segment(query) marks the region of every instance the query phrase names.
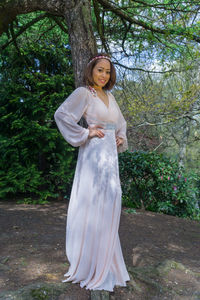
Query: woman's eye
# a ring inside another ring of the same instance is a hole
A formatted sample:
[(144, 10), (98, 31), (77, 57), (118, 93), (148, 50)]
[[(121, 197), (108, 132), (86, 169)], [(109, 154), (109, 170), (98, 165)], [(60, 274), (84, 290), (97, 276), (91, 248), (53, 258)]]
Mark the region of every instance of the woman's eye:
[[(98, 72), (103, 72), (103, 69), (98, 69)], [(106, 71), (106, 74), (110, 74), (110, 71)]]

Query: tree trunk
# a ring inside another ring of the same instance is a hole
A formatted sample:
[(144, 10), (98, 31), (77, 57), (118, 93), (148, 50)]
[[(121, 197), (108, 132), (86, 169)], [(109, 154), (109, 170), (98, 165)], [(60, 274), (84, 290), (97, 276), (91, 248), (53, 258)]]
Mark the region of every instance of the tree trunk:
[(3, 0), (0, 4), (0, 34), (8, 30), (9, 24), (15, 19), (17, 15), (37, 11), (44, 11), (49, 13), (55, 15), (63, 16), (67, 22), (73, 63), (75, 78), (75, 82), (76, 86), (80, 86), (82, 83), (82, 79), (83, 71), (87, 63), (89, 57), (97, 51), (96, 44), (92, 28), (91, 12), (90, 5), (90, 0), (39, 0)]
[(70, 42), (72, 57), (75, 79), (76, 86), (80, 86), (82, 83), (82, 79), (83, 71), (91, 55), (93, 55), (97, 50), (96, 43), (93, 32), (92, 27), (92, 23), (90, 7), (90, 1), (78, 0), (80, 1), (76, 1), (76, 6), (71, 9), (67, 9), (65, 15), (68, 26)]
[(182, 126), (184, 126), (183, 130), (183, 134), (182, 137), (179, 142), (179, 167), (184, 167), (186, 156), (187, 145), (190, 132), (190, 127), (188, 122), (187, 122)]

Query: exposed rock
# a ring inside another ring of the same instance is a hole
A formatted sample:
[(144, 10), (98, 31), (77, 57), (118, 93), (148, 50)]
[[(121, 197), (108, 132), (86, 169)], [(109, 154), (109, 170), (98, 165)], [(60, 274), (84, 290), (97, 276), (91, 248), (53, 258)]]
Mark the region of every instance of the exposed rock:
[(91, 300), (109, 300), (110, 298), (109, 293), (108, 291), (104, 291), (94, 290), (96, 291), (91, 291)]
[[(200, 300), (200, 273), (191, 270), (180, 263), (172, 260), (167, 260), (162, 263), (158, 264), (154, 266), (136, 267), (129, 267), (129, 271), (131, 276), (135, 280), (131, 280), (128, 285), (128, 288), (134, 290), (132, 291), (141, 296), (147, 286), (149, 291), (151, 291), (148, 299), (161, 299), (165, 299), (165, 296), (168, 295), (166, 299), (179, 300)], [(136, 279), (139, 283), (139, 285), (134, 283)]]
[(24, 287), (15, 291), (8, 291), (1, 293), (0, 294), (0, 300), (53, 300), (57, 299), (60, 294), (64, 292), (68, 288), (68, 284), (56, 283), (38, 283), (36, 284), (32, 284)]

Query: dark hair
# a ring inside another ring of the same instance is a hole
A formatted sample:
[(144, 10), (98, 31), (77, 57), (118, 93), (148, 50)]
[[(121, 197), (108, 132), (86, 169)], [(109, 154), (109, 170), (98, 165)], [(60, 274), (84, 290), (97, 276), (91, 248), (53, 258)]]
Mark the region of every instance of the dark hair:
[(87, 65), (85, 69), (83, 80), (85, 85), (88, 85), (93, 86), (94, 84), (92, 73), (93, 73), (93, 69), (95, 66), (102, 58), (96, 59), (93, 61), (91, 61), (93, 58), (101, 56), (104, 56), (109, 58), (110, 66), (111, 67), (110, 74), (110, 78), (108, 82), (103, 88), (103, 89), (107, 90), (111, 90), (113, 87), (116, 81), (116, 72), (115, 68), (113, 64), (110, 60), (110, 56), (108, 54), (104, 53), (99, 53), (95, 55), (94, 55), (91, 57), (90, 58)]

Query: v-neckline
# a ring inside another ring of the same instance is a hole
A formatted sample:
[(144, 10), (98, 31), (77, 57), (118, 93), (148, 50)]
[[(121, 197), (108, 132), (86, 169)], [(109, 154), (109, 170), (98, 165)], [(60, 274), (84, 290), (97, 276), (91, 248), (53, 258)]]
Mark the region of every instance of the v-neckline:
[(108, 102), (108, 107), (103, 100), (97, 95), (96, 96), (103, 104), (109, 111), (110, 102), (109, 100), (109, 96), (107, 92)]
[(109, 95), (107, 91), (106, 90), (106, 94), (108, 98), (108, 107), (103, 100), (99, 97), (96, 90), (91, 86), (87, 86), (90, 91), (92, 94), (94, 96), (99, 99), (99, 101), (103, 103), (103, 104), (107, 109), (108, 110), (109, 110), (110, 104)]

